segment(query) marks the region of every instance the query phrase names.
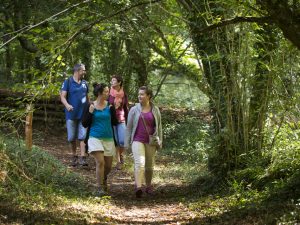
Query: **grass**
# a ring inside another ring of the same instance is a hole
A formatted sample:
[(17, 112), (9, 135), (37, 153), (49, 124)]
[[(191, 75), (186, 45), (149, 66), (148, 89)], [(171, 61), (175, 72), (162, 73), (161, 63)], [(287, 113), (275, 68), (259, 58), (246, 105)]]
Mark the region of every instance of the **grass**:
[(194, 195), (191, 195), (187, 203), (190, 209), (197, 213), (198, 217), (193, 223), (197, 224), (200, 222), (204, 224), (208, 223), (215, 224), (298, 224), (300, 221), (300, 189), (298, 188), (300, 183), (300, 173), (296, 172), (293, 176), (279, 179), (261, 180), (256, 180), (255, 183), (248, 182), (246, 177), (242, 178), (238, 176), (231, 176), (221, 182), (217, 179), (217, 184), (214, 183), (216, 179), (212, 176), (200, 179), (194, 184)]
[(7, 223), (18, 221), (27, 224), (86, 224), (92, 220), (101, 218), (101, 206), (99, 209), (99, 204), (104, 206), (110, 203), (108, 198), (99, 199), (93, 198), (93, 194), (87, 187), (90, 185), (80, 176), (72, 172), (59, 161), (47, 153), (36, 147), (31, 151), (27, 151), (24, 147), (22, 141), (18, 142), (2, 135), (0, 138), (0, 155), (1, 163), (0, 170), (2, 175), (0, 185), (0, 221)]

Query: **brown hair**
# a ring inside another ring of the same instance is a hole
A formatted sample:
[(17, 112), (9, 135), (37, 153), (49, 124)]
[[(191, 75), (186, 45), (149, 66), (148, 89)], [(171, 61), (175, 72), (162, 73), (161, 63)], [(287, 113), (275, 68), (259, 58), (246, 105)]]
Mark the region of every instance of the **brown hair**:
[(112, 76), (111, 79), (115, 78), (118, 82), (122, 82), (120, 84), (121, 88), (123, 84), (123, 80), (121, 76), (115, 74), (115, 75)]
[(98, 84), (100, 83), (93, 83), (93, 87), (94, 87), (93, 93), (95, 97), (98, 97), (99, 94), (102, 94), (105, 88), (108, 87), (106, 84), (102, 83)]
[(146, 86), (142, 86), (138, 89), (141, 90), (145, 91), (146, 94), (150, 96), (150, 98), (151, 100), (153, 96), (153, 92), (151, 88), (150, 90), (150, 88)]

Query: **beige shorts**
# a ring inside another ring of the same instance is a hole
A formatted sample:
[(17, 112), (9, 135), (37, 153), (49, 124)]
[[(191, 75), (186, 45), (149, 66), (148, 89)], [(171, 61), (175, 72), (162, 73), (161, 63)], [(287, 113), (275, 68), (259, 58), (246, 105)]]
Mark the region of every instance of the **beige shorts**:
[(104, 152), (104, 156), (115, 156), (115, 151), (116, 153), (114, 141), (109, 141), (98, 139), (99, 138), (90, 137), (88, 140), (88, 153), (91, 153), (96, 151), (100, 151)]

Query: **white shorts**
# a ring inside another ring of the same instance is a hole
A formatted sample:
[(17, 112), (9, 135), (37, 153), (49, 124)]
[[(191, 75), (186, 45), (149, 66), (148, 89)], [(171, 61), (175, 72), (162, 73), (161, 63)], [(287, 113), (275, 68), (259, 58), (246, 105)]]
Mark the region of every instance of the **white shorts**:
[(88, 140), (88, 153), (91, 153), (96, 151), (100, 151), (104, 152), (104, 156), (114, 156), (116, 151), (114, 141), (109, 141), (98, 139), (99, 138), (90, 137)]

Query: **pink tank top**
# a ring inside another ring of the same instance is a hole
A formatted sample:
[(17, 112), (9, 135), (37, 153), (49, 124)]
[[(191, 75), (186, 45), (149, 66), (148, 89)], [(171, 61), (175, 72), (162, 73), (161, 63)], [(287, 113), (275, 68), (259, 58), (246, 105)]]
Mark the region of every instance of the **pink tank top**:
[[(149, 136), (147, 132), (142, 119), (140, 115), (138, 122), (137, 128), (134, 136), (133, 141), (136, 141), (144, 143), (149, 143)], [(142, 113), (143, 116), (148, 130), (149, 134), (153, 134), (155, 130), (155, 120), (153, 115), (151, 111), (150, 112), (144, 113)]]

